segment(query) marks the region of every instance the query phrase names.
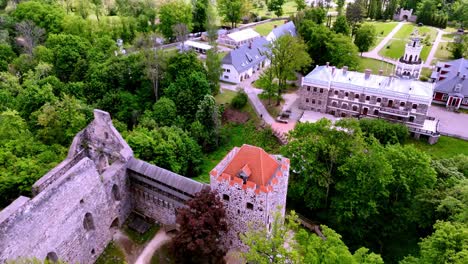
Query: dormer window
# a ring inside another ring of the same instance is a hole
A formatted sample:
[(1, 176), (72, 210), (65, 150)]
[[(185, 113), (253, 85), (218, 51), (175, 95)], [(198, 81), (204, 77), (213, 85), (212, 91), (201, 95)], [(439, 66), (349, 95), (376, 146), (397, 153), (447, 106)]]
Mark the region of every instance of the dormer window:
[(247, 180), (251, 175), (252, 174), (251, 170), (248, 165), (247, 163), (246, 166), (245, 164), (243, 168), (239, 171), (238, 176), (243, 179), (243, 184), (246, 184)]
[(454, 88), (454, 92), (460, 92), (462, 87), (462, 84), (460, 83), (458, 84), (456, 84)]

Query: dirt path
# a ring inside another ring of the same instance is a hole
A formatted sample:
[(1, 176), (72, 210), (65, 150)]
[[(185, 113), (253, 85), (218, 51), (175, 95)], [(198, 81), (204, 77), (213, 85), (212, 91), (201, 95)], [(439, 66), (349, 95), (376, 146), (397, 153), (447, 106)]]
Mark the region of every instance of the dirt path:
[(138, 257), (136, 261), (137, 262), (130, 262), (128, 263), (143, 264), (149, 264), (153, 255), (155, 251), (170, 240), (170, 238), (165, 232), (163, 229), (160, 229), (153, 239), (151, 240)]
[(127, 263), (134, 263), (142, 250), (142, 246), (140, 246), (136, 244), (128, 238), (126, 234), (125, 234), (120, 230), (116, 230), (114, 234), (113, 239), (117, 246), (122, 250), (125, 255)]

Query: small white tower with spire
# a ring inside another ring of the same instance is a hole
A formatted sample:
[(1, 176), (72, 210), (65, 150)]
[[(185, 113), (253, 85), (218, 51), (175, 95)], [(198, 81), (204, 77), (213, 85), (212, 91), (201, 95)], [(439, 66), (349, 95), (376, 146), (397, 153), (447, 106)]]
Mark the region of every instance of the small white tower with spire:
[(423, 47), (421, 44), (421, 40), (416, 29), (411, 35), (410, 40), (405, 46), (405, 52), (403, 56), (398, 60), (396, 70), (396, 75), (399, 76), (409, 78), (419, 78), (423, 63), (420, 57), (420, 54)]

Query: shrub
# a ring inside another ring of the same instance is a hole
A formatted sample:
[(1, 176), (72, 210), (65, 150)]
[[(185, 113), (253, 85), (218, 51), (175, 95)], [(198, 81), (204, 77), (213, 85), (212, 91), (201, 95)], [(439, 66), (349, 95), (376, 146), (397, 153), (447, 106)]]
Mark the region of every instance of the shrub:
[(240, 109), (244, 107), (247, 103), (248, 97), (247, 99), (247, 94), (243, 91), (239, 91), (236, 96), (232, 99), (231, 104), (232, 107), (238, 109)]
[(428, 81), (428, 77), (423, 75), (420, 76), (420, 81), (425, 82), (427, 82)]

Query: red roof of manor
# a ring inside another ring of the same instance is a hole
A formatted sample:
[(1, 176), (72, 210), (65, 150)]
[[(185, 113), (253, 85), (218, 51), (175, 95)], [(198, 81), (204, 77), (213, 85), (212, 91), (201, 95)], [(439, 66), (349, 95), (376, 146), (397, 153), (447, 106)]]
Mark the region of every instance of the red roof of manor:
[(238, 152), (233, 158), (223, 172), (232, 176), (237, 179), (239, 172), (243, 169), (245, 173), (247, 169), (251, 171), (249, 178), (248, 176), (248, 181), (254, 182), (257, 186), (266, 185), (268, 184), (270, 179), (274, 176), (275, 171), (279, 168), (280, 164), (275, 158), (271, 156), (262, 149), (261, 148), (249, 145), (243, 145)]

